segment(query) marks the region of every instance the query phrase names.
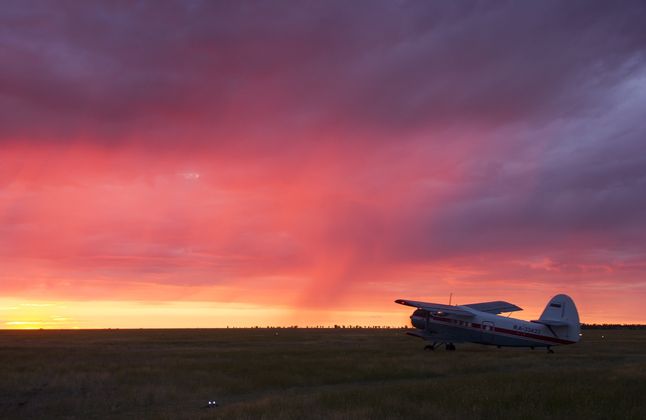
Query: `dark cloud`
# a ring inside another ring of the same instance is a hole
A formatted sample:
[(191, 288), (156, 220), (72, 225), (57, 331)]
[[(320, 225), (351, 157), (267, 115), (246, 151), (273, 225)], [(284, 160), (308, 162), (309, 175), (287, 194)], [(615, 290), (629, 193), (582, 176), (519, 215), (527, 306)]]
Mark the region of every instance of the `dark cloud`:
[[(453, 186), (452, 193), (443, 198), (441, 205), (434, 205), (431, 195), (428, 203), (417, 201), (399, 224), (405, 226), (395, 247), (404, 259), (422, 260), (483, 255), (514, 255), (520, 259), (535, 255), (555, 255), (576, 250), (579, 254), (598, 255), (617, 252), (627, 255), (644, 255), (643, 239), (646, 229), (643, 216), (646, 212), (646, 160), (642, 151), (646, 146), (646, 126), (638, 111), (642, 107), (633, 101), (628, 109), (624, 106), (616, 106), (607, 110), (606, 114), (594, 119), (574, 119), (567, 123), (559, 123), (558, 128), (544, 132), (517, 134), (519, 142), (527, 144), (541, 144), (540, 153), (531, 152), (531, 147), (511, 152), (502, 148), (489, 155), (465, 155), (465, 176)], [(426, 215), (414, 210), (423, 207), (430, 208)], [(643, 104), (643, 92), (638, 96)]]
[(408, 135), (416, 130), (459, 125), (502, 125), (516, 122), (543, 121), (580, 114), (604, 105), (603, 99), (617, 82), (643, 67), (646, 11), (642, 2), (623, 1), (618, 3), (596, 2), (479, 3), (371, 2), (280, 3), (240, 2), (233, 4), (202, 2), (75, 3), (11, 2), (2, 11), (0, 90), (1, 140), (45, 138), (60, 141), (79, 138), (122, 143), (145, 133), (145, 141), (160, 144), (186, 143), (189, 132), (193, 143), (221, 143), (238, 134), (255, 137), (256, 144), (278, 138), (289, 143), (302, 134), (335, 129), (350, 139), (357, 132)]

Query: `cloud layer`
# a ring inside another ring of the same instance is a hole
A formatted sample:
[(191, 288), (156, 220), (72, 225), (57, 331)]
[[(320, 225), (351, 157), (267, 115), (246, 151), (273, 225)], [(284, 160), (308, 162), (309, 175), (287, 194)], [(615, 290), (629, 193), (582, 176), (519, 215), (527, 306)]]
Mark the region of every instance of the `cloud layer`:
[(452, 292), (475, 299), (504, 298), (531, 305), (560, 290), (573, 294), (592, 317), (600, 317), (608, 295), (614, 298), (622, 320), (646, 321), (635, 299), (645, 297), (646, 251), (646, 121), (646, 8), (642, 2), (439, 3), (409, 2), (240, 2), (233, 4), (194, 1), (133, 4), (9, 2), (0, 13), (0, 282), (3, 295), (68, 299), (204, 299), (285, 305), (294, 308), (386, 307), (399, 295), (439, 297)]

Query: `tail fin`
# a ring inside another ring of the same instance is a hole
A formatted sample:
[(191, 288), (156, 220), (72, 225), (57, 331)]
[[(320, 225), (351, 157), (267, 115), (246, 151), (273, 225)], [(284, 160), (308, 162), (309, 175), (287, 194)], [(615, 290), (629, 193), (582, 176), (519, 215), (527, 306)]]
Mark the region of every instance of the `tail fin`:
[(538, 321), (539, 322), (552, 327), (559, 337), (574, 341), (579, 341), (580, 335), (580, 322), (578, 312), (573, 300), (568, 296), (564, 294), (560, 294), (553, 297), (546, 306)]

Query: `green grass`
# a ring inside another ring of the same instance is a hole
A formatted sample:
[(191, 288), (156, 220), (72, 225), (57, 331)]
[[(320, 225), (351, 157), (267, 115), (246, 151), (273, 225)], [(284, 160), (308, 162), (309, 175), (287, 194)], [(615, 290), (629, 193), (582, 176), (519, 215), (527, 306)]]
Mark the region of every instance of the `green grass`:
[[(223, 330), (107, 330), (85, 331), (0, 331), (0, 418), (149, 418), (158, 419), (199, 418), (300, 419), (304, 418), (347, 419), (367, 418), (496, 419), (501, 418), (550, 419), (642, 419), (646, 418), (646, 331), (588, 330), (579, 344), (555, 348), (556, 354), (548, 354), (545, 350), (505, 349), (461, 344), (456, 352), (423, 352), (423, 342), (395, 330), (307, 330), (227, 329)], [(207, 400), (218, 400), (219, 408), (206, 408)]]

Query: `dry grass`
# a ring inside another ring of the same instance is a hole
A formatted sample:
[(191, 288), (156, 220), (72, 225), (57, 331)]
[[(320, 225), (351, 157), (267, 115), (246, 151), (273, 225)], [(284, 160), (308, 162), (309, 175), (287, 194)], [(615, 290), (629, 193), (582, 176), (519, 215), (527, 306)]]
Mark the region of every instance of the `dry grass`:
[[(589, 330), (578, 345), (556, 348), (556, 354), (548, 354), (543, 350), (505, 349), (462, 344), (456, 352), (423, 352), (423, 343), (396, 330), (110, 330), (88, 331), (0, 331), (0, 418), (232, 418), (337, 419), (418, 417), (444, 419), (550, 418), (623, 419), (646, 419), (646, 331)], [(219, 408), (206, 408), (207, 400), (218, 400)]]

